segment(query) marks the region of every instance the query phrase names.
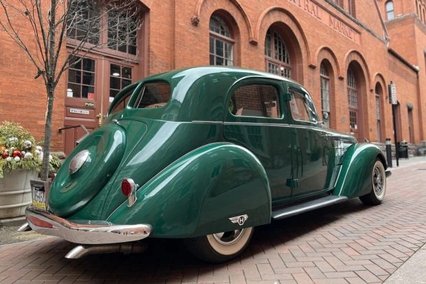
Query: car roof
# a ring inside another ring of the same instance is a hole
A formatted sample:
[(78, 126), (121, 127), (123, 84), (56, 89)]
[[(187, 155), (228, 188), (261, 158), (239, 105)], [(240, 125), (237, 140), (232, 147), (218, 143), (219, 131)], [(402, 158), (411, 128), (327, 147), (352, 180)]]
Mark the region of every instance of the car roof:
[(190, 121), (198, 120), (207, 121), (219, 121), (223, 120), (227, 108), (226, 97), (230, 89), (236, 82), (246, 78), (254, 78), (269, 79), (281, 82), (285, 82), (290, 86), (298, 86), (303, 89), (299, 84), (289, 79), (273, 74), (259, 71), (233, 67), (229, 67), (208, 66), (206, 67), (195, 67), (180, 69), (153, 75), (142, 80), (138, 83), (150, 83), (158, 81), (164, 81), (170, 84), (172, 92), (171, 99), (160, 118), (167, 120)]
[(190, 78), (194, 81), (206, 76), (209, 76), (210, 79), (225, 74), (233, 76), (240, 78), (250, 76), (261, 76), (261, 77), (291, 82), (295, 84), (299, 84), (298, 83), (290, 79), (281, 76), (266, 72), (236, 67), (210, 66), (202, 66), (198, 67), (192, 67), (174, 70), (153, 75), (146, 77), (143, 81), (159, 80), (172, 81), (173, 79), (186, 77)]

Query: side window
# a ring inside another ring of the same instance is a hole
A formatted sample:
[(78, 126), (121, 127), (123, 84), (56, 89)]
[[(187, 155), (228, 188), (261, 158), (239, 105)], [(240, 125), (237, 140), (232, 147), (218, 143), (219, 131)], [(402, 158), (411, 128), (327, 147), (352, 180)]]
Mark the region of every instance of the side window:
[(251, 116), (260, 117), (277, 118), (281, 117), (278, 95), (278, 91), (275, 87), (271, 85), (261, 84), (254, 84), (252, 85), (247, 85), (239, 87), (234, 93), (229, 103), (229, 111), (233, 114), (237, 116)]
[(290, 105), (290, 109), (293, 119), (296, 120), (308, 122), (317, 122), (317, 120), (316, 115), (314, 110), (312, 110), (311, 104), (305, 95), (305, 94), (295, 91), (291, 91), (291, 99), (289, 103)]
[(153, 82), (144, 84), (142, 90), (137, 99), (134, 108), (157, 108), (161, 107), (165, 105), (169, 102), (171, 95), (171, 89), (169, 84), (165, 82)]

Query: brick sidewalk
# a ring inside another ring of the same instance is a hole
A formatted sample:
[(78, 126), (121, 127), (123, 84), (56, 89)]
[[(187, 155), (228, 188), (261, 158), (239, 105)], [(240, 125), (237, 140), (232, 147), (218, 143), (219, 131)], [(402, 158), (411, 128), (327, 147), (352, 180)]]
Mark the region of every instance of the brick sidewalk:
[(77, 260), (68, 260), (63, 257), (73, 246), (66, 242), (52, 237), (38, 240), (0, 246), (0, 283), (101, 283), (105, 282), (140, 283), (333, 283), (382, 283), (426, 243), (426, 164), (426, 160), (394, 168), (392, 176), (388, 180), (388, 191), (384, 204), (376, 207), (365, 207), (357, 200), (351, 201), (298, 216), (258, 228), (247, 252), (235, 261), (220, 265), (209, 265), (197, 261), (181, 249), (178, 241), (154, 241), (149, 250), (142, 254), (134, 255), (93, 255)]

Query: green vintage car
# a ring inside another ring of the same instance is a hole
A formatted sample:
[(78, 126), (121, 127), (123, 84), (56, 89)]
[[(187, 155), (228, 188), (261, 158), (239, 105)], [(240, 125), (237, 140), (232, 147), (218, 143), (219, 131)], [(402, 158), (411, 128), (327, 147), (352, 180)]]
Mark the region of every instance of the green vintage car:
[(92, 252), (118, 251), (144, 243), (144, 238), (179, 238), (197, 257), (212, 262), (226, 261), (238, 255), (247, 246), (256, 226), (267, 224), (272, 221), (358, 197), (366, 204), (376, 205), (382, 202), (386, 189), (387, 164), (379, 148), (371, 144), (357, 142), (355, 138), (324, 128), (319, 120), (312, 100), (307, 91), (297, 83), (275, 75), (250, 70), (215, 67), (200, 67), (169, 72), (149, 77), (123, 89), (112, 102), (106, 123), (81, 141), (60, 169), (48, 193), (41, 188), (34, 187), (34, 202), (26, 211), (29, 226), (37, 232), (60, 237), (78, 245), (68, 253), (67, 258), (77, 258)]

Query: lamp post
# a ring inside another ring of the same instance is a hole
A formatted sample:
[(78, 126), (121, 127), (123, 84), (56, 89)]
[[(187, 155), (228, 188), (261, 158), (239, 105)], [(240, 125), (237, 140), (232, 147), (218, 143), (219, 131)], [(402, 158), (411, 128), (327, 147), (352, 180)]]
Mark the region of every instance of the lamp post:
[(386, 138), (385, 146), (386, 148), (386, 157), (388, 165), (388, 166), (392, 168), (392, 159), (391, 140), (390, 138)]

